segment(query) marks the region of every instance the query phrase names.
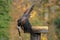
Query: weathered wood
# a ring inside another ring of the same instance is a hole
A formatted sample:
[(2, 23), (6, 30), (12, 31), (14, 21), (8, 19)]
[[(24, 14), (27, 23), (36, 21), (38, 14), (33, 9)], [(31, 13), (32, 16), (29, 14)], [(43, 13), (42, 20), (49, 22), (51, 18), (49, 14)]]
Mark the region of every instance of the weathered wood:
[(32, 29), (47, 29), (48, 31), (48, 26), (32, 26)]
[(30, 38), (31, 36), (30, 40), (41, 40), (41, 33), (33, 33), (35, 34), (31, 34), (31, 35)]
[(32, 27), (33, 33), (32, 35), (31, 33), (31, 37), (30, 40), (41, 40), (41, 33), (48, 33), (48, 26), (39, 26), (35, 27), (36, 26)]
[(48, 31), (48, 26), (39, 26), (35, 27), (36, 26), (32, 27), (33, 32), (36, 33), (47, 33)]

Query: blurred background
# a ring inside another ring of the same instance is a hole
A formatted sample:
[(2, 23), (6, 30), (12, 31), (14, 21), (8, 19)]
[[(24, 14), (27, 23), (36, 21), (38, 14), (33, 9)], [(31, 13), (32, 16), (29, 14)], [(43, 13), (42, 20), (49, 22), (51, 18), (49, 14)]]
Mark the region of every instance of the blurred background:
[[(33, 24), (31, 25), (36, 27), (39, 26), (48, 26), (49, 30), (48, 28), (48, 33), (46, 34), (42, 33), (41, 36), (41, 40), (60, 40), (60, 0), (0, 0), (0, 40), (19, 40), (18, 36), (19, 38), (18, 33), (16, 28), (17, 24), (17, 19), (19, 19), (23, 14), (26, 10), (27, 9), (28, 9), (34, 2), (35, 6), (32, 12), (31, 13), (30, 19), (29, 19), (31, 24)], [(28, 33), (23, 33), (23, 31), (21, 28), (21, 36), (23, 39), (24, 40), (29, 40), (30, 38), (30, 34)]]

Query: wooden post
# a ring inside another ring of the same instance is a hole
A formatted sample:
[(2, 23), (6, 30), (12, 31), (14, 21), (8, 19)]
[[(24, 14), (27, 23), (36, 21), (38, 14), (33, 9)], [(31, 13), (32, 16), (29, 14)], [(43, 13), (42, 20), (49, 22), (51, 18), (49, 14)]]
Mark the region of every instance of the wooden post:
[(31, 40), (41, 40), (41, 33), (47, 33), (48, 31), (48, 27), (47, 26), (43, 27), (39, 27), (41, 26), (37, 27), (38, 28), (34, 27), (32, 28), (33, 30), (33, 34), (31, 34), (30, 39)]
[(35, 33), (31, 34), (30, 38), (31, 36), (30, 40), (41, 40), (41, 33)]

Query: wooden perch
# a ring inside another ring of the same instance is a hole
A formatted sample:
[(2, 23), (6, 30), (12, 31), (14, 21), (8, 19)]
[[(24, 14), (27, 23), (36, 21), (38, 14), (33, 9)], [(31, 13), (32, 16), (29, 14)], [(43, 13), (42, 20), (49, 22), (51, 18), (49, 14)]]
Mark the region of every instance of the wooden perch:
[(32, 28), (33, 32), (36, 33), (47, 33), (48, 31), (48, 26), (35, 26), (33, 27)]

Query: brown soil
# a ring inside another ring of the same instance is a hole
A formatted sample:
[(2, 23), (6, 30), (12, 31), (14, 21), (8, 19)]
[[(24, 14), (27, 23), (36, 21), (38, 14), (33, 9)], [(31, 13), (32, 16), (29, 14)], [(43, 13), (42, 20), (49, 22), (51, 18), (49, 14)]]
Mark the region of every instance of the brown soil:
[(18, 38), (18, 32), (16, 26), (17, 28), (17, 21), (19, 14), (12, 12), (10, 14), (12, 18), (12, 19), (10, 23), (10, 40), (17, 40)]

